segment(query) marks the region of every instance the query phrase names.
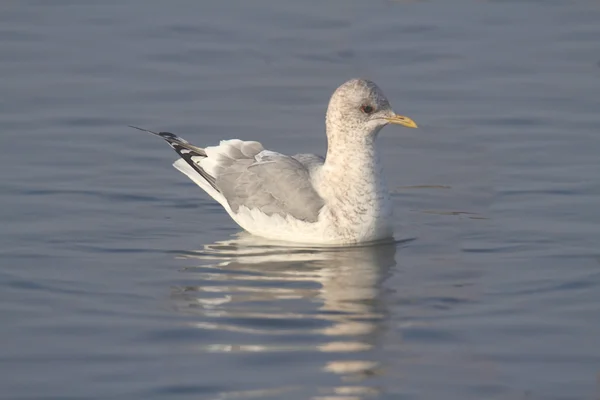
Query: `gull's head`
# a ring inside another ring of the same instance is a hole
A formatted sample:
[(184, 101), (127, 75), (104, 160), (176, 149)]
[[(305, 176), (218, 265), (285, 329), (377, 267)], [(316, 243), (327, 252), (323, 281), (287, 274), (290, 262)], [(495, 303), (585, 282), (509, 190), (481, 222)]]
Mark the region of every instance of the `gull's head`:
[(347, 135), (373, 137), (387, 124), (397, 124), (416, 129), (416, 124), (412, 119), (395, 113), (392, 109), (388, 100), (381, 90), (374, 82), (363, 79), (352, 79), (341, 85), (332, 95), (327, 111), (327, 125), (328, 135), (337, 132)]

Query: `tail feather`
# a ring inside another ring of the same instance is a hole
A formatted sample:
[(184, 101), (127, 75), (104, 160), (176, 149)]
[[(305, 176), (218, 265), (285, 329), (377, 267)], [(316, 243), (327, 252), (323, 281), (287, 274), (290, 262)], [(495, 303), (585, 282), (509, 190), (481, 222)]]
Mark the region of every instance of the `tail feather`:
[(214, 188), (218, 192), (220, 192), (216, 185), (216, 181), (214, 177), (207, 173), (204, 169), (200, 167), (199, 163), (194, 160), (194, 158), (206, 158), (207, 156), (205, 149), (192, 145), (188, 142), (172, 133), (168, 132), (156, 132), (135, 126), (129, 125), (129, 127), (161, 137), (178, 153), (180, 157)]

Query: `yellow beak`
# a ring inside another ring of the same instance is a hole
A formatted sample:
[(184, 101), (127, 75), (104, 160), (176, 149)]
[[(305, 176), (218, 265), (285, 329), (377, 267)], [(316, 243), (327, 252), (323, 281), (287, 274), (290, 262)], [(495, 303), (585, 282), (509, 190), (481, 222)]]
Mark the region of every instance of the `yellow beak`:
[(395, 114), (394, 116), (386, 118), (386, 119), (389, 123), (402, 125), (406, 127), (412, 128), (416, 128), (418, 127), (416, 123), (410, 118), (405, 116)]

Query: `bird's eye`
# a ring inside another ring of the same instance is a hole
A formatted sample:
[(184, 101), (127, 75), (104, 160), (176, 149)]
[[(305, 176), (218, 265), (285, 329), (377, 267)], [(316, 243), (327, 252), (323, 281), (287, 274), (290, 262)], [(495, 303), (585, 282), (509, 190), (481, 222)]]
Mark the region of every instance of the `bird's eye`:
[(371, 114), (374, 110), (374, 108), (372, 106), (368, 105), (362, 105), (360, 108), (361, 111), (366, 114)]

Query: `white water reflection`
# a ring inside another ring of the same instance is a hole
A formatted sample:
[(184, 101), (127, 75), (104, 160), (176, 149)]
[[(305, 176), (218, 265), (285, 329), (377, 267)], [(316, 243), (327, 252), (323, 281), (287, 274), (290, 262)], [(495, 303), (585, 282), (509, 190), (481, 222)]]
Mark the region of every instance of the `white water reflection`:
[[(403, 242), (392, 242), (350, 247), (290, 247), (241, 233), (237, 238), (204, 246), (204, 250), (186, 253), (181, 257), (200, 261), (198, 266), (185, 268), (186, 280), (195, 284), (174, 288), (171, 298), (178, 311), (200, 317), (192, 324), (199, 329), (226, 332), (235, 342), (221, 342), (202, 346), (199, 351), (217, 353), (315, 352), (332, 355), (323, 357), (319, 371), (337, 375), (345, 382), (355, 382), (383, 373), (384, 367), (369, 356), (383, 330), (387, 312), (382, 284), (395, 264), (396, 249)], [(373, 388), (346, 385), (338, 388), (323, 389), (322, 398), (339, 398), (340, 394), (354, 398), (373, 393)], [(279, 340), (295, 335), (303, 338), (299, 340)]]

